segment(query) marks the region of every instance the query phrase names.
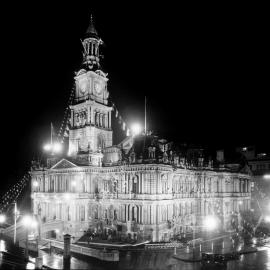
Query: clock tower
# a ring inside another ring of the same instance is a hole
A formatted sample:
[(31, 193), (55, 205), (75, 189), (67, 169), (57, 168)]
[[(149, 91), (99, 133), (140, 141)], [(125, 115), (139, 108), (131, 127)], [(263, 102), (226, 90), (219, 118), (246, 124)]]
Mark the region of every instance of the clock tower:
[(100, 156), (102, 156), (102, 149), (112, 146), (111, 114), (112, 108), (108, 104), (109, 93), (107, 89), (107, 84), (108, 80), (107, 75), (102, 71), (100, 63), (100, 47), (103, 43), (98, 34), (95, 28), (92, 16), (91, 17), (90, 24), (85, 34), (84, 40), (82, 41), (83, 51), (83, 55), (82, 68), (75, 74), (75, 97), (73, 105), (70, 106), (71, 112), (69, 142), (69, 155), (78, 158), (82, 156), (84, 160), (87, 159), (90, 164), (96, 165), (100, 164)]

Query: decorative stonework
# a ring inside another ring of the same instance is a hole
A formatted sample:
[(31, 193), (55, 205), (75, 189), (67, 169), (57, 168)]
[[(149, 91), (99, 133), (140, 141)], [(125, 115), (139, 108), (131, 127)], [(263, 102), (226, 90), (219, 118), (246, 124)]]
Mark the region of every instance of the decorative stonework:
[(61, 160), (52, 167), (50, 168), (53, 169), (57, 170), (61, 169), (72, 168), (78, 167), (76, 165), (69, 161), (65, 159), (63, 159)]

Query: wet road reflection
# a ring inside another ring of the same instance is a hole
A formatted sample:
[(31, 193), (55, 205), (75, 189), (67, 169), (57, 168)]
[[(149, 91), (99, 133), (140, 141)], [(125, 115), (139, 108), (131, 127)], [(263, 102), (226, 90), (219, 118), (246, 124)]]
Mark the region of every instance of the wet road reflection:
[[(167, 250), (149, 251), (136, 251), (120, 252), (120, 262), (116, 263), (102, 262), (96, 259), (83, 257), (78, 255), (71, 258), (70, 269), (88, 269), (103, 270), (107, 269), (112, 270), (190, 270), (198, 270), (202, 268), (200, 263), (188, 263), (172, 258), (174, 250)], [(253, 269), (264, 270), (270, 270), (270, 246), (265, 247), (261, 247), (258, 252), (244, 255), (241, 255), (240, 259), (235, 261), (229, 261), (226, 269), (231, 270), (249, 270)], [(63, 269), (63, 259), (62, 255), (59, 255), (42, 251), (43, 260), (44, 264), (54, 269)], [(12, 246), (4, 240), (0, 240), (0, 251), (14, 251)], [(0, 257), (0, 268), (5, 269), (3, 262)], [(26, 269), (33, 269), (33, 264), (26, 265)], [(222, 270), (220, 267), (210, 268)]]

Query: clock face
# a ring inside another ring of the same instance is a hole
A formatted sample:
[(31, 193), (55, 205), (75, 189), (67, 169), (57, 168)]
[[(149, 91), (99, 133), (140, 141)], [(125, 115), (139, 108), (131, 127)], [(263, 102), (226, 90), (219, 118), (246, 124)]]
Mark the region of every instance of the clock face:
[(98, 82), (95, 82), (94, 87), (95, 91), (99, 96), (102, 92), (103, 87), (102, 83)]
[(81, 81), (80, 88), (81, 93), (85, 94), (84, 93), (86, 92), (87, 86), (87, 81), (83, 81), (82, 83)]

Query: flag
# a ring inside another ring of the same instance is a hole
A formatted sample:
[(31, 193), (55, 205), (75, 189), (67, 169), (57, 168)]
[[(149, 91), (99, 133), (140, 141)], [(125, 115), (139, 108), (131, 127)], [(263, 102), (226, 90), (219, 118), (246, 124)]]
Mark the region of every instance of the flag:
[(123, 124), (122, 129), (125, 130), (126, 125), (124, 121)]
[(116, 108), (115, 117), (118, 117), (118, 110)]

